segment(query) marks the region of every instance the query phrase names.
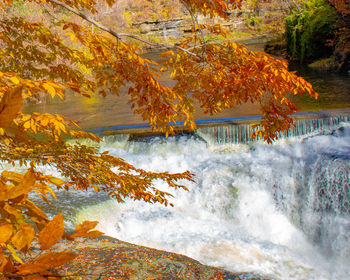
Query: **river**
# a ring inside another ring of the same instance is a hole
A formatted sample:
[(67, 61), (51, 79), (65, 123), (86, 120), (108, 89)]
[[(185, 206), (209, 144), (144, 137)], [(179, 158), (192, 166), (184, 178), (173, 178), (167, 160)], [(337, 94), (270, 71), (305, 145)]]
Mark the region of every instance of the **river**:
[[(248, 126), (244, 124), (201, 128), (195, 133), (166, 138), (157, 136), (145, 138), (131, 137), (127, 134), (106, 136), (98, 148), (101, 152), (108, 150), (111, 154), (125, 159), (136, 166), (147, 170), (177, 172), (188, 170), (195, 174), (195, 183), (186, 183), (190, 191), (174, 191), (173, 207), (167, 207), (129, 200), (121, 204), (102, 194), (69, 192), (61, 191), (58, 195), (60, 202), (52, 204), (47, 210), (53, 215), (61, 210), (71, 223), (87, 220), (99, 220), (98, 228), (107, 234), (125, 241), (184, 254), (207, 264), (218, 266), (234, 271), (253, 272), (272, 279), (283, 280), (292, 279), (339, 280), (350, 279), (350, 110), (333, 111), (330, 117), (300, 119), (294, 130), (281, 137), (279, 141), (271, 145), (248, 141)], [(64, 101), (43, 103), (27, 109), (51, 110), (56, 113), (67, 113), (81, 118), (84, 129), (114, 126), (120, 124), (134, 124), (140, 121), (137, 117), (133, 118), (123, 100), (113, 103), (114, 98), (103, 101), (96, 97), (81, 104), (81, 97), (71, 96)], [(350, 77), (325, 76), (309, 71), (305, 75), (320, 93), (320, 99), (316, 102), (301, 98), (295, 101), (305, 111), (314, 111), (350, 108)], [(246, 116), (257, 114), (254, 107), (239, 109)], [(238, 111), (224, 112), (221, 118), (234, 117)], [(56, 170), (43, 168), (43, 171), (55, 174)], [(159, 185), (161, 189), (167, 190), (167, 186)], [(79, 107), (82, 113), (75, 113)]]

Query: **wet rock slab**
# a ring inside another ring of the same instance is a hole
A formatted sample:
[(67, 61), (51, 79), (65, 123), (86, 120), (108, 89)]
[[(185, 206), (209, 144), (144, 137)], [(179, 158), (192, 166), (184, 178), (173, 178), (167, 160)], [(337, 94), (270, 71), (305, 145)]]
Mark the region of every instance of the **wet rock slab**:
[(104, 236), (102, 237), (77, 240), (72, 242), (67, 242), (61, 243), (54, 249), (60, 251), (67, 250), (74, 251), (80, 254), (75, 260), (57, 270), (58, 274), (65, 279), (83, 280), (90, 279), (99, 279), (103, 280), (118, 279), (143, 280), (160, 279), (217, 279), (248, 280), (266, 280), (268, 279), (249, 273), (234, 273), (222, 269), (204, 265), (197, 261), (186, 256), (136, 245), (125, 242), (109, 237)]

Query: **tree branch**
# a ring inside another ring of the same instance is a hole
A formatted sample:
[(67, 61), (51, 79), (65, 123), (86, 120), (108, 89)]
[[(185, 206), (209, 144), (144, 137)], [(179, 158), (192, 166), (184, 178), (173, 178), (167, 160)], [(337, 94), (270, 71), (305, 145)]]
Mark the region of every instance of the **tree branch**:
[(90, 18), (85, 14), (79, 11), (60, 1), (56, 0), (48, 0), (48, 2), (50, 2), (60, 6), (66, 9), (87, 21), (95, 26), (100, 29), (110, 34), (118, 40), (122, 40), (122, 37), (128, 37), (142, 42), (149, 45), (156, 47), (170, 49), (177, 49), (185, 52), (192, 56), (197, 56), (196, 54), (189, 51), (185, 49), (175, 45), (168, 45), (156, 43), (154, 43), (139, 37), (138, 36), (127, 33), (117, 33), (111, 29), (101, 24)]
[[(202, 29), (199, 24), (197, 17), (195, 16), (190, 8), (186, 3), (185, 1), (181, 0), (179, 1), (183, 4), (190, 14), (195, 28), (197, 24), (201, 34), (203, 42), (203, 46), (204, 46), (201, 58), (204, 61), (206, 61), (205, 56), (205, 54), (207, 51), (205, 37)], [(195, 46), (196, 44), (196, 39), (195, 41)], [(194, 32), (196, 32), (196, 27), (195, 30)], [(196, 48), (196, 46), (193, 47)]]
[(89, 22), (94, 25), (100, 29), (105, 31), (109, 33), (113, 36), (118, 39), (121, 39), (120, 35), (112, 30), (106, 27), (92, 19), (83, 13), (79, 11), (60, 1), (54, 0), (48, 0), (48, 2), (51, 2), (64, 8), (75, 14)]

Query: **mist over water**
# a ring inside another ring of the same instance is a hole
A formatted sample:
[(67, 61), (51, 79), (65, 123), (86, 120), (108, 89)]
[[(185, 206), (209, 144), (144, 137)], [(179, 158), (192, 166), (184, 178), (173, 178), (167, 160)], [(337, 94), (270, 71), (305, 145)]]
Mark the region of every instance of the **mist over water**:
[[(169, 190), (175, 197), (170, 199), (176, 207), (168, 207), (129, 200), (122, 204), (110, 199), (94, 200), (94, 205), (82, 207), (75, 220), (100, 220), (99, 229), (109, 235), (125, 241), (184, 254), (207, 264), (223, 267), (232, 271), (253, 272), (275, 279), (327, 279), (331, 280), (350, 279), (350, 193), (350, 127), (348, 123), (339, 123), (334, 127), (318, 128), (320, 134), (307, 137), (284, 138), (271, 146), (260, 142), (242, 144), (214, 141), (204, 141), (206, 135), (168, 138), (155, 137), (144, 141), (127, 141), (127, 137), (116, 139), (107, 138), (100, 149), (125, 159), (136, 166), (147, 170), (177, 172), (188, 170), (195, 174), (195, 183), (186, 182), (190, 192)], [(207, 135), (207, 139), (215, 139), (216, 135)], [(166, 185), (158, 185), (161, 189), (168, 190)]]

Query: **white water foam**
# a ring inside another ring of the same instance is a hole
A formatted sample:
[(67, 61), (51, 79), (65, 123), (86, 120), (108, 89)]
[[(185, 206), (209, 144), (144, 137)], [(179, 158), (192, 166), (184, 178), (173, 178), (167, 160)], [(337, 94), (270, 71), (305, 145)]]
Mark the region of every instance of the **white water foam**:
[[(183, 254), (207, 264), (223, 267), (232, 271), (253, 272), (276, 279), (315, 279), (339, 280), (350, 279), (350, 218), (349, 214), (350, 130), (347, 126), (332, 135), (325, 135), (270, 145), (257, 143), (253, 146), (229, 144), (224, 148), (207, 144), (197, 139), (189, 137), (163, 139), (155, 138), (149, 142), (130, 142), (122, 147), (115, 145), (105, 145), (101, 150), (109, 150), (111, 154), (122, 157), (139, 168), (155, 171), (181, 172), (188, 169), (195, 174), (196, 183), (186, 183), (190, 191), (171, 191), (175, 197), (171, 200), (176, 207), (166, 207), (129, 200), (122, 204), (109, 200), (82, 209), (77, 217), (77, 221), (87, 220), (100, 220), (99, 229), (109, 235), (125, 241)], [(164, 185), (159, 185), (163, 190), (168, 188)]]

